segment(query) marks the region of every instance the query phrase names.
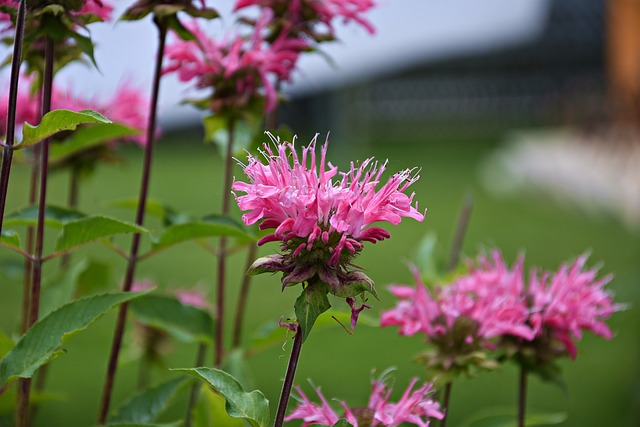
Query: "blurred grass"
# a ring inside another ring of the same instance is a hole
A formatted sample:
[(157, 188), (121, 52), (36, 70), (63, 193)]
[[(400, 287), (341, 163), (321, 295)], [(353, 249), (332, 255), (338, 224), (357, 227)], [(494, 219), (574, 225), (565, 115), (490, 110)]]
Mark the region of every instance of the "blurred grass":
[[(560, 262), (589, 250), (591, 265), (602, 263), (602, 273), (614, 272), (615, 278), (610, 287), (620, 301), (631, 303), (630, 310), (614, 315), (610, 323), (617, 335), (610, 343), (587, 334), (580, 344), (578, 360), (562, 362), (569, 393), (534, 379), (530, 383), (529, 408), (548, 412), (567, 411), (570, 417), (562, 426), (637, 426), (640, 422), (640, 317), (636, 308), (640, 299), (639, 237), (609, 217), (591, 218), (576, 210), (557, 207), (543, 197), (524, 193), (519, 198), (495, 199), (483, 189), (478, 180), (478, 167), (485, 157), (500, 144), (500, 137), (477, 139), (473, 137), (435, 140), (418, 136), (400, 141), (379, 140), (353, 145), (332, 133), (328, 159), (339, 166), (374, 155), (381, 160), (389, 157), (389, 172), (408, 167), (420, 167), (422, 178), (411, 187), (421, 208), (429, 208), (424, 223), (407, 220), (390, 230), (392, 238), (377, 245), (369, 245), (357, 261), (376, 282), (381, 299), (368, 314), (375, 317), (395, 303), (385, 289), (390, 282), (412, 283), (406, 264), (426, 232), (436, 232), (442, 257), (446, 259), (463, 197), (470, 192), (476, 200), (462, 252), (471, 256), (484, 247), (499, 247), (510, 262), (524, 250), (527, 264), (555, 270)], [(361, 327), (351, 337), (340, 327), (311, 336), (303, 348), (297, 379), (309, 393), (308, 377), (323, 388), (324, 395), (347, 401), (350, 406), (365, 405), (370, 389), (370, 369), (398, 366), (395, 397), (403, 391), (410, 377), (422, 374), (419, 366), (411, 362), (424, 346), (420, 338), (398, 337), (396, 330)], [(49, 387), (59, 393), (62, 401), (45, 404), (38, 413), (37, 426), (90, 426), (95, 422), (115, 316), (113, 312), (67, 343), (68, 353), (51, 364)], [(221, 161), (211, 146), (202, 146), (192, 132), (172, 134), (159, 144), (152, 173), (151, 196), (176, 208), (200, 215), (218, 211), (221, 199)], [(137, 277), (152, 279), (163, 289), (201, 287), (212, 296), (215, 273), (215, 258), (191, 242), (161, 253), (139, 265)], [(123, 149), (124, 162), (117, 166), (102, 166), (82, 187), (81, 208), (89, 213), (106, 213), (133, 221), (133, 213), (108, 206), (110, 201), (137, 197), (142, 153), (134, 146)], [(517, 372), (511, 365), (496, 372), (458, 381), (453, 388), (449, 426), (459, 426), (472, 414), (492, 406), (516, 405)], [(299, 289), (280, 291), (279, 278), (267, 275), (256, 278), (250, 295), (246, 339), (257, 327), (290, 313)], [(266, 393), (274, 412), (291, 345), (284, 343), (250, 358), (250, 370), (256, 386)], [(3, 285), (0, 301), (0, 325), (6, 334), (16, 331), (20, 285), (0, 275)], [(130, 394), (136, 382), (137, 366), (133, 351), (127, 350), (116, 382), (115, 404)], [(28, 176), (26, 168), (17, 166), (13, 172), (10, 185), (9, 211), (25, 204)], [(90, 256), (113, 263), (114, 269), (111, 279), (112, 289), (118, 288), (125, 262), (110, 252), (94, 245), (81, 250), (75, 257)], [(237, 288), (245, 261), (243, 253), (231, 256), (227, 313), (230, 317), (235, 308)], [(196, 348), (173, 343), (169, 350), (168, 367), (186, 367), (194, 363)], [(64, 204), (66, 177), (62, 172), (51, 179), (49, 202)], [(334, 306), (346, 309), (346, 303), (332, 298)], [(275, 243), (260, 249), (261, 255), (273, 250)], [(12, 257), (5, 249), (0, 249), (0, 258)], [(51, 273), (56, 267), (55, 260), (44, 272)], [(117, 239), (127, 249), (129, 238)], [(233, 174), (240, 179), (242, 172), (238, 166)], [(184, 410), (178, 407), (174, 414), (180, 417)], [(131, 349), (133, 338), (129, 333), (128, 345)]]

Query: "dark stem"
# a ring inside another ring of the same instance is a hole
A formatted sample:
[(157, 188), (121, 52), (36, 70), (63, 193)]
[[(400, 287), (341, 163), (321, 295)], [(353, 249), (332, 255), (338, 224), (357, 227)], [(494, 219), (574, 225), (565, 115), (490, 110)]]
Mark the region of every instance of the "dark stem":
[[(237, 304), (233, 335), (233, 348), (238, 348), (241, 344), (241, 340), (244, 318), (251, 280), (251, 276), (245, 274), (243, 277)], [(247, 260), (244, 272), (249, 271), (249, 268), (256, 259), (257, 251), (257, 244), (251, 244), (247, 254)]]
[(444, 417), (443, 418), (440, 422), (440, 427), (446, 427), (446, 423), (449, 411), (448, 412), (450, 399), (452, 384), (452, 382), (448, 382), (445, 386), (444, 390), (444, 394), (441, 403), (441, 408), (444, 413)]
[[(192, 427), (192, 421), (193, 411), (197, 401), (199, 395), (200, 387), (200, 382), (196, 382), (191, 387), (189, 399), (185, 417), (185, 427)], [(207, 345), (202, 343), (198, 345), (198, 350), (195, 363), (195, 367), (200, 367), (204, 365), (204, 360), (205, 360)]]
[[(221, 364), (224, 351), (223, 338), (224, 340), (224, 304), (225, 286), (227, 237), (221, 237), (220, 242), (218, 258), (217, 292), (216, 299), (216, 311), (217, 315), (214, 360), (214, 366), (219, 367)], [(224, 175), (223, 192), (222, 215), (227, 215), (229, 212), (232, 178), (234, 132), (235, 124), (234, 119), (229, 119), (228, 128), (228, 141), (226, 153)]]
[(296, 334), (294, 340), (283, 386), (281, 393), (278, 407), (274, 424), (274, 427), (282, 427), (286, 413), (287, 405), (289, 400), (297, 366), (300, 355), (302, 344), (302, 330), (300, 325), (298, 325), (298, 329)]
[[(139, 198), (137, 207), (136, 224), (142, 226), (144, 218), (149, 184), (155, 135), (159, 90), (166, 37), (166, 25), (156, 17), (154, 21), (158, 29), (159, 39), (154, 75), (149, 121), (146, 136), (146, 143), (144, 151), (144, 160)], [(112, 344), (98, 418), (98, 425), (104, 425), (108, 414), (117, 367), (117, 363), (123, 336), (128, 308), (128, 304), (124, 303), (119, 306), (118, 315)], [(123, 285), (123, 292), (130, 292), (133, 283), (141, 234), (134, 234)]]
[(525, 425), (526, 400), (527, 394), (527, 385), (528, 373), (525, 367), (521, 367), (520, 373), (519, 384), (518, 407), (518, 412), (517, 417), (518, 427), (524, 427)]
[(0, 171), (0, 234), (2, 229), (11, 166), (12, 162), (13, 154), (12, 146), (14, 145), (16, 121), (17, 98), (19, 81), (19, 73), (21, 61), (24, 33), (26, 4), (26, 0), (21, 0), (17, 17), (13, 54), (11, 65), (11, 69), (6, 130), (6, 147), (3, 148), (2, 159), (2, 163)]
[[(44, 139), (41, 144), (40, 161), (40, 172), (37, 223), (35, 233), (35, 242), (33, 255), (29, 311), (27, 330), (38, 320), (39, 315), (40, 293), (42, 278), (42, 257), (44, 241), (44, 231), (48, 170), (49, 139)], [(43, 78), (42, 105), (41, 113), (42, 117), (51, 110), (51, 102), (54, 68), (54, 40), (48, 37), (45, 40), (45, 68)], [(20, 427), (28, 426), (30, 421), (28, 412), (31, 384), (31, 379), (20, 379), (16, 425)]]
[(473, 198), (469, 193), (464, 200), (456, 230), (454, 240), (451, 249), (448, 267), (448, 271), (452, 271), (457, 267), (464, 238), (471, 213), (473, 205)]

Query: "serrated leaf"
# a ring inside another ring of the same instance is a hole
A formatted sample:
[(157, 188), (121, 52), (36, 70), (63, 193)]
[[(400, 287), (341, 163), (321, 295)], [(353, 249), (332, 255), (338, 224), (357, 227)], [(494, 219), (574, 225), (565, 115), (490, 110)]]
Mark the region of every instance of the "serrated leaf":
[(2, 230), (0, 237), (0, 242), (4, 245), (9, 247), (21, 249), (19, 234), (16, 231), (12, 230)]
[[(60, 228), (67, 223), (88, 217), (87, 215), (76, 210), (50, 205), (45, 206), (45, 226)], [(34, 226), (37, 224), (38, 212), (38, 205), (31, 205), (9, 214), (5, 216), (4, 225), (19, 225)]]
[(159, 295), (147, 295), (130, 303), (130, 307), (134, 316), (142, 324), (163, 330), (183, 342), (213, 343), (214, 321), (209, 313), (199, 308), (183, 304), (174, 297)]
[(138, 393), (116, 410), (114, 415), (108, 418), (108, 423), (148, 423), (153, 421), (164, 411), (180, 389), (190, 381), (185, 378), (176, 378)]
[(242, 227), (234, 221), (226, 217), (210, 218), (206, 220), (174, 224), (165, 229), (163, 233), (153, 242), (152, 249), (157, 250), (164, 249), (177, 244), (191, 240), (213, 237), (221, 237), (219, 236), (251, 238)]
[(37, 143), (62, 131), (75, 130), (77, 126), (81, 124), (98, 123), (110, 123), (112, 122), (97, 112), (88, 110), (84, 110), (77, 112), (62, 109), (51, 111), (45, 115), (36, 127), (26, 122), (23, 129), (23, 140), (13, 148), (17, 149), (22, 149), (30, 147)]
[(137, 225), (117, 219), (100, 215), (92, 215), (81, 219), (64, 224), (63, 229), (56, 242), (55, 251), (66, 251), (93, 241), (115, 235), (129, 233), (146, 233), (147, 230)]
[(209, 387), (204, 384), (200, 391), (200, 396), (193, 413), (193, 427), (209, 427), (213, 426), (220, 427), (242, 427), (246, 424), (240, 419), (230, 417), (225, 410), (225, 400), (221, 395), (216, 393)]
[(50, 145), (49, 161), (53, 164), (58, 163), (82, 151), (90, 149), (94, 147), (102, 145), (109, 141), (120, 139), (125, 137), (139, 134), (140, 130), (117, 123), (100, 123), (78, 129), (68, 138), (67, 137), (62, 143)]
[(193, 368), (189, 369), (173, 369), (176, 371), (183, 372), (206, 381), (219, 393), (223, 396), (226, 402), (225, 407), (227, 414), (234, 418), (240, 418), (245, 420), (253, 427), (266, 427), (269, 422), (269, 404), (263, 393), (257, 390), (249, 392), (245, 392), (239, 382), (226, 372), (212, 368)]
[(145, 294), (147, 290), (142, 292), (114, 293), (93, 296), (71, 302), (55, 310), (35, 323), (21, 338), (13, 349), (0, 360), (0, 387), (4, 387), (10, 381), (16, 378), (30, 378), (38, 368), (62, 352), (61, 346), (70, 336), (85, 329), (92, 323), (115, 306)]
[(297, 299), (294, 307), (297, 320), (302, 331), (302, 343), (306, 340), (315, 322), (319, 315), (328, 310), (331, 306), (327, 298), (328, 286), (317, 281), (315, 284), (310, 285), (305, 288)]

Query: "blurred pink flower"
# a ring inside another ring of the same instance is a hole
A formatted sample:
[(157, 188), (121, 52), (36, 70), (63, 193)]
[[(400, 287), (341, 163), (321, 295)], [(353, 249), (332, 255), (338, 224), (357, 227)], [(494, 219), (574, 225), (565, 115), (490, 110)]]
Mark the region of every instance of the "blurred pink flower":
[(226, 108), (242, 108), (256, 96), (264, 96), (266, 102), (265, 111), (271, 111), (275, 107), (277, 96), (274, 79), (285, 81), (289, 79), (300, 52), (307, 48), (307, 44), (301, 40), (284, 37), (279, 37), (271, 43), (267, 43), (262, 34), (270, 19), (270, 12), (264, 12), (259, 19), (250, 38), (239, 36), (218, 41), (208, 37), (195, 20), (188, 28), (196, 36), (196, 41), (175, 40), (165, 48), (168, 65), (164, 68), (164, 73), (176, 72), (180, 80), (184, 82), (195, 80), (198, 88), (213, 88), (212, 110), (216, 111)]
[(256, 6), (273, 10), (275, 14), (287, 21), (295, 28), (312, 26), (316, 23), (322, 23), (328, 30), (330, 35), (334, 36), (334, 21), (341, 20), (345, 23), (353, 21), (364, 27), (371, 35), (376, 31), (371, 23), (362, 16), (374, 6), (375, 2), (371, 0), (260, 0), (237, 0), (235, 7), (235, 11), (250, 6)]
[[(69, 10), (69, 13), (74, 16), (84, 16), (92, 13), (103, 21), (110, 21), (113, 8), (111, 0), (87, 0), (82, 2), (82, 5), (79, 10)], [(17, 10), (19, 4), (19, 0), (0, 0), (0, 6), (6, 6)], [(0, 13), (0, 22), (5, 20), (11, 22), (11, 16), (8, 14)], [(47, 2), (51, 4), (59, 3), (64, 5), (64, 2), (56, 2)]]
[(428, 427), (430, 423), (430, 418), (441, 419), (445, 416), (440, 410), (438, 403), (431, 399), (429, 395), (433, 384), (426, 383), (420, 388), (413, 390), (418, 379), (414, 377), (398, 402), (389, 402), (391, 391), (383, 381), (374, 381), (372, 385), (372, 392), (366, 408), (349, 408), (345, 402), (341, 402), (344, 412), (344, 416), (339, 416), (329, 405), (319, 388), (315, 389), (321, 401), (320, 407), (309, 400), (300, 387), (295, 386), (300, 398), (300, 403), (284, 420), (303, 419), (302, 427), (306, 427), (313, 424), (332, 426), (342, 417), (355, 427), (360, 425), (374, 427), (379, 426), (394, 427), (404, 423), (410, 423), (422, 427)]
[(203, 309), (207, 309), (209, 306), (203, 293), (195, 290), (178, 290), (175, 292), (178, 299), (182, 304), (191, 306)]
[(113, 121), (141, 131), (137, 134), (125, 137), (125, 140), (134, 141), (143, 147), (146, 141), (144, 132), (148, 124), (148, 110), (149, 101), (148, 97), (131, 83), (127, 82), (120, 85), (113, 94), (112, 98), (102, 99), (96, 96), (92, 98), (83, 97), (74, 92), (70, 89), (62, 89), (58, 86), (54, 87), (54, 93), (52, 97), (52, 106), (56, 109), (68, 109), (74, 111), (78, 111), (87, 109), (96, 111)]
[(564, 264), (553, 274), (544, 272), (540, 276), (534, 271), (531, 275), (529, 286), (527, 291), (531, 304), (530, 322), (536, 333), (536, 337), (542, 336), (547, 332), (562, 343), (571, 358), (575, 359), (577, 352), (575, 341), (581, 339), (583, 330), (587, 330), (606, 339), (612, 338), (612, 332), (605, 322), (614, 312), (622, 310), (624, 306), (620, 304), (614, 304), (612, 295), (605, 291), (604, 286), (612, 279), (611, 275), (598, 279), (596, 269), (584, 269), (587, 259), (587, 255), (580, 256), (571, 264)]
[(492, 258), (480, 257), (476, 266), (472, 265), (469, 273), (456, 279), (453, 283), (436, 289), (433, 294), (425, 286), (416, 268), (412, 268), (416, 283), (415, 287), (397, 285), (391, 286), (390, 290), (400, 301), (394, 309), (381, 313), (381, 326), (399, 326), (401, 335), (424, 333), (428, 341), (452, 335), (458, 319), (463, 318), (470, 322), (468, 335), (457, 335), (458, 339), (462, 339), (469, 343), (480, 341), (487, 345), (487, 340), (504, 335), (511, 335), (530, 340), (534, 337), (534, 330), (527, 325), (528, 310), (523, 289), (522, 271), (523, 267), (523, 258), (519, 259), (510, 271), (498, 251), (493, 251)]
[[(34, 125), (38, 116), (36, 111), (38, 103), (30, 93), (28, 89), (25, 89), (25, 85), (29, 85), (30, 78), (21, 76), (17, 95), (16, 110), (16, 125), (17, 129), (21, 129), (24, 123), (27, 122)], [(8, 117), (8, 112), (9, 90), (7, 89), (0, 94), (0, 137), (4, 137), (6, 134), (6, 128)], [(3, 85), (3, 87), (8, 88), (8, 83)]]
[(131, 287), (131, 292), (137, 292), (146, 290), (151, 289), (155, 287), (155, 284), (149, 280), (143, 280), (139, 281), (134, 281)]
[(103, 21), (107, 22), (111, 20), (111, 16), (113, 12), (113, 7), (111, 4), (111, 0), (86, 0), (83, 5), (81, 9), (77, 12), (73, 12), (74, 14), (79, 15), (83, 15), (92, 14), (97, 16)]

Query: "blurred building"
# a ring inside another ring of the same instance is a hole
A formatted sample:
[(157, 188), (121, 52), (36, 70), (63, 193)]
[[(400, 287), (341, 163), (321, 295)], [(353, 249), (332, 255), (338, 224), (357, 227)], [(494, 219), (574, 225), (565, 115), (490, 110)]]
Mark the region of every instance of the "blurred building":
[(606, 9), (604, 0), (564, 0), (549, 2), (542, 30), (516, 45), (501, 45), (478, 52), (438, 59), (427, 58), (411, 65), (400, 67), (373, 78), (322, 92), (299, 97), (283, 108), (283, 121), (296, 124), (296, 128), (337, 131), (351, 138), (367, 138), (371, 135), (403, 137), (417, 133), (446, 134), (493, 133), (509, 128), (566, 124), (591, 125), (606, 118), (607, 92), (607, 79), (605, 71), (605, 33)]

